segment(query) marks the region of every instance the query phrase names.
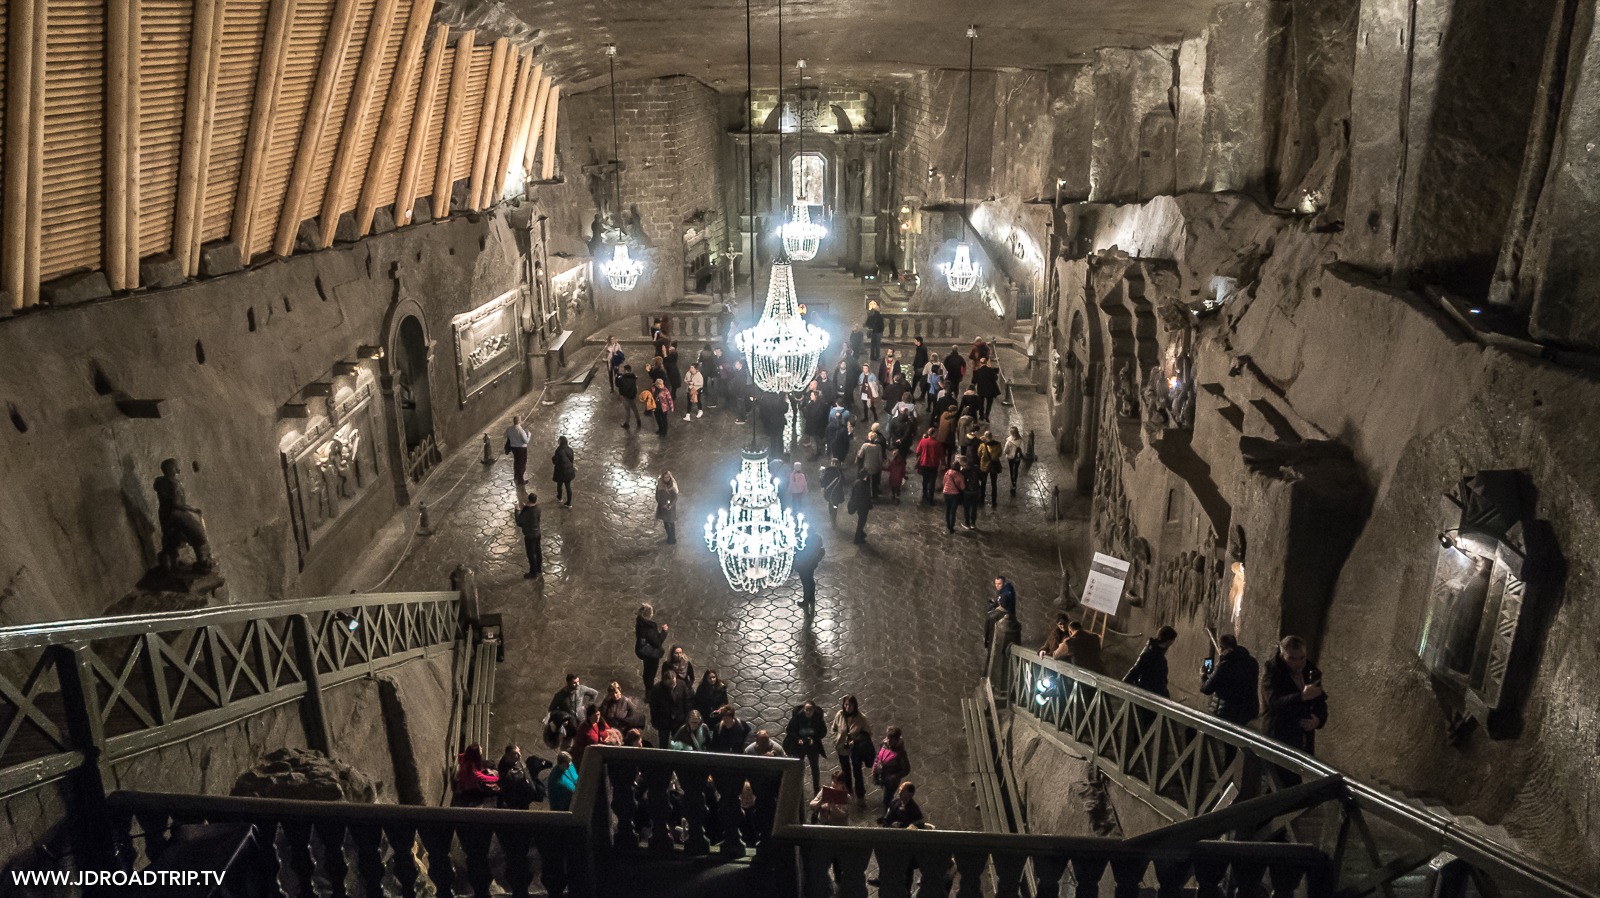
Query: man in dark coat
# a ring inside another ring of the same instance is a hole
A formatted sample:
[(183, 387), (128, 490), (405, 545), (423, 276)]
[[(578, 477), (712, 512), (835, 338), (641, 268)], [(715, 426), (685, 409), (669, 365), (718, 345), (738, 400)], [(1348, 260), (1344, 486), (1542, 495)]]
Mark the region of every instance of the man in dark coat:
[(815, 610), (815, 572), (825, 554), (825, 549), (818, 533), (812, 532), (808, 537), (806, 544), (796, 553), (793, 564), (793, 568), (802, 585), (803, 591), (802, 598), (797, 602), (804, 610), (806, 616), (811, 616)]
[(1017, 598), (1015, 588), (1003, 575), (994, 578), (995, 595), (989, 599), (986, 615), (985, 646), (989, 646), (992, 641), (994, 629), (997, 623), (1007, 617), (1016, 618), (1017, 608)]
[(730, 704), (722, 707), (719, 711), (720, 718), (716, 724), (712, 726), (712, 735), (709, 745), (710, 751), (729, 754), (742, 754), (752, 740), (752, 729), (749, 724), (738, 719), (735, 707)]
[(630, 413), (633, 424), (638, 424), (642, 430), (642, 420), (638, 406), (638, 397), (639, 389), (637, 376), (633, 371), (631, 365), (624, 364), (616, 380), (616, 384), (620, 400), (624, 408), (624, 418), (621, 426), (625, 429), (630, 429)]
[(922, 394), (927, 383), (924, 371), (930, 359), (929, 353), (923, 338), (919, 335), (914, 338), (915, 349), (912, 364), (913, 381), (912, 386), (914, 396)]
[(857, 522), (854, 543), (861, 544), (867, 542), (866, 527), (869, 513), (873, 505), (871, 476), (865, 469), (861, 469), (852, 486), (846, 512), (857, 516)]
[(556, 735), (559, 744), (551, 746), (564, 748), (567, 741), (574, 734), (579, 722), (584, 719), (586, 706), (598, 704), (600, 698), (597, 690), (583, 685), (578, 674), (567, 674), (565, 687), (554, 695), (548, 707), (549, 732)]
[(874, 361), (878, 360), (881, 339), (885, 328), (885, 322), (876, 301), (869, 303), (869, 310), (864, 323), (870, 339), (870, 359)]
[(524, 579), (542, 579), (541, 512), (536, 494), (529, 493), (515, 516), (516, 525), (522, 531), (526, 554), (529, 564), (529, 570)]
[(946, 375), (945, 388), (949, 390), (952, 396), (960, 393), (960, 385), (966, 370), (966, 362), (958, 347), (952, 347), (951, 351), (943, 361)]
[(693, 690), (679, 678), (675, 670), (670, 668), (663, 669), (660, 679), (651, 690), (648, 697), (651, 725), (657, 729), (661, 745), (667, 745), (672, 735), (687, 722), (693, 701)]
[(995, 400), (1001, 393), (999, 382), (999, 371), (988, 357), (980, 359), (972, 375), (973, 385), (980, 400), (981, 419), (986, 422), (990, 420), (990, 413)]
[(1165, 653), (1178, 636), (1176, 630), (1170, 626), (1162, 626), (1154, 638), (1150, 639), (1133, 666), (1123, 678), (1125, 682), (1164, 698), (1170, 697), (1168, 686), (1168, 664)]
[(1220, 654), (1211, 673), (1203, 679), (1201, 693), (1212, 697), (1214, 714), (1221, 719), (1245, 727), (1258, 716), (1260, 708), (1258, 694), (1259, 664), (1245, 647), (1238, 645), (1236, 636), (1224, 633), (1217, 641)]
[(1328, 717), (1328, 699), (1321, 685), (1321, 671), (1308, 661), (1307, 647), (1303, 639), (1297, 636), (1287, 636), (1280, 642), (1277, 653), (1262, 667), (1261, 688), (1266, 721), (1265, 731), (1270, 738), (1308, 754), (1314, 754), (1316, 731), (1326, 725)]

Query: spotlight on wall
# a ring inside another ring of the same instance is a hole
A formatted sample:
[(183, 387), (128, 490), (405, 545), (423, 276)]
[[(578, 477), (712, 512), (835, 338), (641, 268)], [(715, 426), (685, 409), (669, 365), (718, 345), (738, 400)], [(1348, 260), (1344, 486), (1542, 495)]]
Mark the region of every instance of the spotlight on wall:
[(1459, 533), (1459, 528), (1453, 528), (1450, 530), (1442, 531), (1437, 534), (1437, 538), (1442, 548), (1448, 549), (1457, 548), (1457, 542), (1456, 538), (1450, 534), (1455, 533)]
[(325, 397), (332, 397), (334, 389), (332, 382), (321, 381), (312, 383), (308, 385), (304, 388), (304, 394), (308, 396)]
[(344, 629), (351, 633), (356, 632), (360, 627), (360, 621), (351, 612), (339, 611), (334, 614), (335, 620), (339, 622)]
[(361, 367), (359, 363), (355, 361), (343, 360), (333, 365), (332, 370), (336, 376), (353, 377), (358, 375)]
[(376, 360), (384, 357), (384, 351), (383, 346), (363, 344), (357, 348), (357, 356), (362, 359)]

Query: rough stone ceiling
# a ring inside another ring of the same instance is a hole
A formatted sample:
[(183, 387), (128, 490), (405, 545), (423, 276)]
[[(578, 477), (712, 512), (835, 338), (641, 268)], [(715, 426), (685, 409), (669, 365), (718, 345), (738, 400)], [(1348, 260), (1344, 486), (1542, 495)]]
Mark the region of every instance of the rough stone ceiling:
[[(1037, 68), (1080, 60), (1099, 46), (1149, 46), (1199, 32), (1216, 0), (879, 0), (786, 0), (784, 7), (784, 62), (805, 57), (810, 75), (817, 81), (871, 81), (904, 77), (923, 69), (966, 65), (966, 25), (980, 25), (976, 64), (981, 68), (1013, 67)], [(575, 92), (600, 86), (606, 74), (605, 44), (617, 43), (619, 79), (687, 74), (725, 91), (743, 90), (745, 58), (744, 0), (472, 0), (459, 0), (468, 16), (515, 16), (533, 29), (547, 71)], [(757, 86), (772, 86), (776, 75), (776, 0), (754, 0), (754, 34)]]

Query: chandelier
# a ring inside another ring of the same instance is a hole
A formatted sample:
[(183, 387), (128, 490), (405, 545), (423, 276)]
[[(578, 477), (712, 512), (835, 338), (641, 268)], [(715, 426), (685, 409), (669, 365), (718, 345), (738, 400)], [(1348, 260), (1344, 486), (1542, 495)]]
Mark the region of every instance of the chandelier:
[(956, 248), (956, 256), (953, 262), (941, 264), (940, 269), (947, 279), (949, 290), (958, 293), (964, 293), (972, 290), (981, 272), (981, 268), (972, 261), (969, 244), (963, 241)]
[(758, 450), (746, 450), (743, 455), (739, 473), (732, 482), (733, 492), (729, 507), (709, 516), (705, 528), (706, 544), (718, 557), (727, 582), (735, 590), (752, 593), (783, 583), (790, 576), (794, 556), (806, 543), (808, 528), (803, 516), (781, 508), (774, 478), (769, 477), (766, 454)]
[(630, 257), (626, 232), (621, 231), (621, 207), (620, 184), (621, 173), (620, 150), (615, 81), (615, 59), (618, 48), (613, 44), (606, 47), (610, 69), (610, 89), (613, 131), (613, 180), (615, 191), (614, 224), (619, 231), (611, 260), (602, 266), (611, 290), (627, 293), (636, 287), (643, 269), (642, 263)]
[(782, 226), (781, 231), (784, 247), (790, 259), (796, 261), (809, 261), (815, 258), (819, 250), (821, 240), (827, 236), (827, 229), (819, 224), (811, 222), (809, 218), (809, 205), (804, 203), (795, 203), (790, 214), (790, 220)]
[(981, 268), (972, 261), (970, 245), (967, 240), (967, 216), (968, 176), (970, 144), (973, 66), (977, 26), (970, 26), (966, 33), (969, 40), (969, 61), (967, 69), (968, 83), (962, 174), (963, 186), (961, 211), (962, 229), (962, 239), (956, 249), (956, 257), (953, 263), (947, 263), (940, 266), (942, 272), (945, 276), (950, 290), (956, 293), (965, 293), (972, 290), (981, 274)]
[(777, 393), (792, 393), (804, 389), (815, 373), (819, 357), (829, 344), (829, 337), (824, 330), (807, 322), (799, 315), (791, 265), (787, 260), (780, 260), (772, 266), (766, 303), (761, 317), (755, 325), (735, 335), (735, 346), (748, 357), (753, 380), (762, 391)]
[(642, 272), (643, 266), (641, 262), (631, 258), (627, 244), (618, 243), (613, 246), (613, 258), (603, 266), (606, 277), (611, 289), (620, 292), (631, 291), (636, 286)]

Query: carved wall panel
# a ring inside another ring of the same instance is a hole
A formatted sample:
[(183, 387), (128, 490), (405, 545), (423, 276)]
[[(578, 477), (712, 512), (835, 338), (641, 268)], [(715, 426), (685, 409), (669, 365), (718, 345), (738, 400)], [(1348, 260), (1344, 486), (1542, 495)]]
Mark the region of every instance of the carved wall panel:
[(330, 404), (328, 415), (281, 453), (287, 495), (301, 569), (316, 546), (382, 480), (382, 456), (378, 451), (379, 433), (373, 408), (373, 388), (369, 382), (345, 399)]
[(517, 299), (521, 290), (514, 289), (469, 312), (459, 315), (452, 319), (456, 350), (460, 402), (464, 405), (469, 398), (518, 365), (522, 358), (521, 329), (517, 320)]

